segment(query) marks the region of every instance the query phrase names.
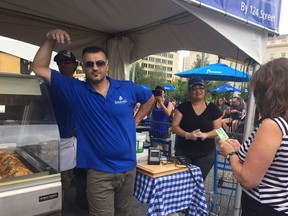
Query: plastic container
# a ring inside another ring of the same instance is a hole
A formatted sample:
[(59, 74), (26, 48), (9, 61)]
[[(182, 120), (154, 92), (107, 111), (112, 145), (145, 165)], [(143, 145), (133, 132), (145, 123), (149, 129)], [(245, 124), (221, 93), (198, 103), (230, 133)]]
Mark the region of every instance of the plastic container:
[(145, 142), (146, 138), (146, 134), (142, 133), (137, 133), (136, 131), (136, 153), (143, 153), (143, 143)]
[(148, 160), (148, 149), (145, 149), (144, 147), (143, 153), (138, 153), (136, 154), (137, 162), (137, 163), (141, 163), (149, 161)]

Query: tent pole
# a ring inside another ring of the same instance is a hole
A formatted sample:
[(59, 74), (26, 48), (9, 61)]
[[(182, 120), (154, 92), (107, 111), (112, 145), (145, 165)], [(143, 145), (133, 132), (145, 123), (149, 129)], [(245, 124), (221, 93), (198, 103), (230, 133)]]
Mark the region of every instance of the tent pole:
[(206, 53), (202, 52), (201, 61), (201, 66), (202, 68), (205, 64), (205, 54)]
[[(248, 112), (245, 118), (244, 132), (243, 136), (243, 140), (246, 140), (249, 136), (252, 131), (253, 131), (254, 127), (254, 122), (256, 106), (255, 105), (255, 99), (253, 93), (250, 88), (249, 94), (248, 107)], [(238, 216), (240, 215), (241, 203), (241, 198), (242, 190), (240, 185), (238, 182), (236, 189), (235, 195), (233, 216)], [(260, 65), (259, 64), (255, 64), (253, 68), (253, 71), (252, 76), (254, 72), (259, 69)]]
[(132, 82), (135, 82), (135, 75), (136, 77), (135, 73), (136, 63), (135, 61), (132, 65)]

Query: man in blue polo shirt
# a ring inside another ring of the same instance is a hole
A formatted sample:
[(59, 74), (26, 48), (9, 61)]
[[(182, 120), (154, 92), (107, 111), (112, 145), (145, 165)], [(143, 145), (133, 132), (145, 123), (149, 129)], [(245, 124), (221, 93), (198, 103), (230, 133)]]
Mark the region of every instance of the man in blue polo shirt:
[[(87, 82), (82, 82), (78, 80), (66, 77), (55, 71), (49, 68), (51, 53), (56, 43), (68, 44), (72, 42), (68, 33), (59, 29), (48, 32), (45, 39), (34, 58), (32, 69), (37, 76), (41, 77), (54, 89), (64, 96), (71, 107), (73, 107), (75, 117), (78, 143), (77, 147), (77, 167), (83, 168), (87, 168), (87, 196), (89, 204), (89, 214), (98, 216), (121, 215), (129, 215), (130, 211), (136, 170), (136, 127), (153, 106), (154, 98), (151, 92), (129, 81), (117, 81), (107, 76), (109, 65), (104, 50), (96, 46), (86, 47), (82, 53), (82, 68), (85, 73)], [(134, 118), (133, 110), (138, 101), (142, 105)]]

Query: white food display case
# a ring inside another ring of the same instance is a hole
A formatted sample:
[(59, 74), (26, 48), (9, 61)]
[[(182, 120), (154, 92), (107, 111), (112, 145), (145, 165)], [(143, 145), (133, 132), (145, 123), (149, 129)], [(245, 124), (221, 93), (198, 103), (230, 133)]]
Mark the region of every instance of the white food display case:
[(36, 77), (28, 75), (8, 74), (0, 73), (0, 211), (0, 215), (7, 216), (14, 216), (19, 215), (23, 216), (42, 215), (60, 215), (62, 202), (61, 181), (59, 170), (59, 134), (57, 125), (55, 120), (46, 85), (43, 80)]

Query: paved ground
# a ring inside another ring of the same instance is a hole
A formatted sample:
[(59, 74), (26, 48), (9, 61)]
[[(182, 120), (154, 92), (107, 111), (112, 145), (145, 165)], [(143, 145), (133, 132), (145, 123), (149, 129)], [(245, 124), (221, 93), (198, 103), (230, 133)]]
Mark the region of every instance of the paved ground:
[[(84, 208), (80, 208), (79, 205), (76, 204), (76, 188), (74, 183), (72, 186), (64, 191), (64, 199), (62, 209), (62, 216), (88, 216), (88, 210)], [(149, 205), (140, 203), (137, 199), (133, 197), (132, 214), (134, 216), (146, 216), (148, 206)], [(184, 215), (182, 214), (178, 214), (182, 216)]]
[[(62, 208), (62, 216), (88, 216), (88, 212), (86, 209), (82, 208), (79, 207), (76, 203), (76, 188), (74, 184), (73, 186), (66, 190), (65, 189), (64, 196), (64, 200)], [(132, 215), (139, 216), (146, 216), (146, 213), (148, 208), (146, 204), (142, 204), (138, 202), (135, 198), (133, 198), (133, 202)]]
[[(205, 190), (207, 195), (206, 197), (209, 210), (211, 210), (214, 203), (214, 210), (208, 215), (213, 216), (228, 216), (233, 215), (232, 211), (234, 202), (233, 191), (229, 190), (218, 189), (218, 192), (220, 192), (224, 195), (216, 195), (212, 193), (213, 189), (214, 169), (212, 169), (205, 181)], [(84, 208), (80, 208), (76, 203), (76, 188), (75, 184), (71, 184), (73, 185), (64, 191), (64, 198), (62, 210), (62, 216), (88, 216), (88, 211)], [(132, 215), (135, 216), (146, 216), (147, 211), (148, 207), (146, 204), (139, 203), (135, 198), (133, 198)], [(225, 187), (233, 182), (233, 177), (230, 172), (226, 172), (222, 175), (219, 171), (218, 176), (223, 177), (225, 181), (224, 180)], [(80, 201), (84, 201), (81, 198)], [(178, 214), (182, 216), (184, 214)]]

